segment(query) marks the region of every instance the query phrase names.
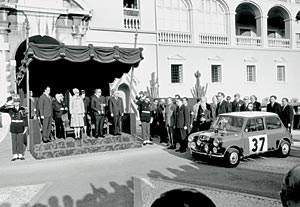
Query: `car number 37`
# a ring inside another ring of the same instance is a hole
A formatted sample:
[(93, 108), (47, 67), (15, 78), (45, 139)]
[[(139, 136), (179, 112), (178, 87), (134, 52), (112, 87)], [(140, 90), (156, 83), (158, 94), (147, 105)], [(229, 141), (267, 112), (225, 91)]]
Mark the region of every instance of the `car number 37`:
[(263, 152), (266, 152), (268, 148), (268, 142), (267, 135), (259, 135), (257, 136), (251, 136), (248, 138), (249, 142), (249, 153), (252, 154)]

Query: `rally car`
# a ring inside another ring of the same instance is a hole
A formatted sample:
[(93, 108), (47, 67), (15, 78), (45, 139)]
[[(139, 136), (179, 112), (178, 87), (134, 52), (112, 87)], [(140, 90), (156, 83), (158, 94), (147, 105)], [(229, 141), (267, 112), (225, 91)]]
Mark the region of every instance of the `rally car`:
[(210, 130), (193, 133), (188, 138), (188, 145), (191, 153), (194, 158), (198, 158), (198, 155), (213, 158), (211, 157), (223, 158), (227, 166), (232, 167), (238, 166), (241, 158), (256, 154), (264, 153), (270, 151), (276, 151), (280, 157), (286, 157), (290, 154), (290, 150), (292, 142), (292, 136), (283, 124), (277, 114), (266, 112), (250, 112), (234, 112), (219, 115)]

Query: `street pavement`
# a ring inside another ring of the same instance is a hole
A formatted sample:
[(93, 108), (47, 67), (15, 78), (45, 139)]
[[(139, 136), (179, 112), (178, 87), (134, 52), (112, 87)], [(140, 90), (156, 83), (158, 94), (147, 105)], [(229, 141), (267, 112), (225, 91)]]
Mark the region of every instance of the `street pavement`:
[(141, 207), (148, 206), (163, 192), (170, 189), (188, 187), (197, 189), (207, 195), (219, 206), (239, 207), (244, 206), (281, 206), (278, 193), (283, 176), (290, 168), (299, 163), (300, 139), (300, 132), (294, 131), (295, 143), (290, 157), (282, 159), (271, 156), (260, 156), (244, 160), (237, 168), (231, 169), (209, 163), (193, 160), (188, 152), (182, 154), (168, 150), (159, 144), (150, 145), (142, 148), (82, 155), (44, 160), (35, 160), (26, 152), (26, 161), (11, 162), (11, 151), (10, 134), (1, 132), (5, 137), (0, 144), (0, 207), (26, 206), (43, 207), (47, 206), (52, 207), (66, 206), (78, 207), (85, 206), (89, 207), (104, 206), (120, 207), (127, 206)]

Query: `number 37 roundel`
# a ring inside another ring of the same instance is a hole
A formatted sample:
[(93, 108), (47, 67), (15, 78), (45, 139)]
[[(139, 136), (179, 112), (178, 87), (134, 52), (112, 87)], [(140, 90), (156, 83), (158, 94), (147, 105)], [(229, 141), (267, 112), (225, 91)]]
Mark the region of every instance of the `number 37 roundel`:
[(268, 141), (266, 133), (265, 135), (250, 136), (248, 139), (249, 139), (249, 153), (251, 154), (263, 152), (266, 152), (268, 148)]

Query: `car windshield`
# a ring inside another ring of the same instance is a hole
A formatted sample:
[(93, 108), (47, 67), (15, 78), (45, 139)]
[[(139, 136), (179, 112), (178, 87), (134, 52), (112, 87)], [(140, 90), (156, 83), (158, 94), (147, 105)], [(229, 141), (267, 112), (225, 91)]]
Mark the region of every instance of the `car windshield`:
[(214, 124), (213, 123), (213, 128), (216, 129), (222, 130), (226, 132), (227, 131), (232, 131), (237, 132), (241, 131), (244, 122), (244, 118), (240, 117), (230, 116), (218, 116), (218, 117)]

